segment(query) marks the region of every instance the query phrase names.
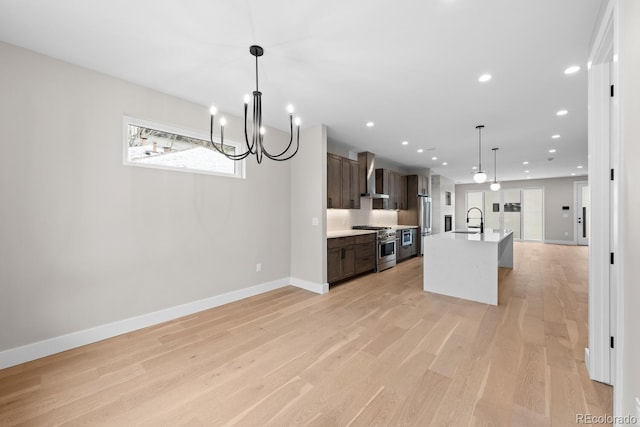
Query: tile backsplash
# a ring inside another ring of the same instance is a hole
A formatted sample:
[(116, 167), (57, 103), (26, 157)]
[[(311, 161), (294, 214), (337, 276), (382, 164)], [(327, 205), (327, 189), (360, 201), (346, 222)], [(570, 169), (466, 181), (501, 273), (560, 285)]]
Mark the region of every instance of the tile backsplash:
[(397, 211), (389, 210), (385, 210), (371, 209), (372, 202), (371, 199), (363, 199), (361, 201), (362, 209), (327, 209), (327, 231), (334, 231), (351, 229), (353, 225), (394, 226), (398, 224), (398, 215)]

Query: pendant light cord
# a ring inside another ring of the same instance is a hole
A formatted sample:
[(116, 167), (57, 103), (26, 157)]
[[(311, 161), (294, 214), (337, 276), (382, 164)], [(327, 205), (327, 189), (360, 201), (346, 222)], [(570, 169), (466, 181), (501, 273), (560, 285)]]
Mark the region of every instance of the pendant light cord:
[(494, 153), (494, 183), (497, 182), (497, 152), (498, 148), (495, 148), (493, 149)]
[(481, 162), (481, 131), (484, 126), (485, 125), (479, 125), (475, 127), (478, 129), (479, 133), (479, 159), (478, 172), (480, 172), (482, 171)]

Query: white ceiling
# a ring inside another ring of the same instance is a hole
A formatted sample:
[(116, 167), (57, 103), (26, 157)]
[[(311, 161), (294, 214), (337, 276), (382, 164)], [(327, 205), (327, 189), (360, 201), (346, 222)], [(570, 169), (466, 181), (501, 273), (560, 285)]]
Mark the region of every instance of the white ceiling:
[[(287, 128), (285, 105), (292, 101), (306, 125), (325, 123), (331, 140), (357, 151), (368, 151), (409, 168), (431, 167), (433, 171), (461, 182), (472, 182), (471, 167), (478, 164), (477, 124), (483, 124), (483, 168), (493, 177), (493, 147), (498, 147), (498, 180), (566, 176), (587, 173), (587, 65), (588, 49), (601, 0), (326, 0), (313, 2), (297, 0), (91, 0), (0, 0), (0, 40), (184, 98), (206, 106), (214, 104), (222, 111), (241, 116), (243, 95), (254, 90), (254, 59), (248, 52), (249, 45), (260, 44), (266, 51), (260, 62), (260, 87), (266, 124), (281, 128)], [(574, 75), (564, 75), (563, 70), (574, 63), (583, 67)], [(489, 72), (494, 78), (486, 83), (478, 83), (478, 76)], [(570, 112), (564, 117), (555, 116), (561, 108)], [(364, 127), (367, 121), (376, 122), (373, 128)], [(551, 140), (552, 134), (561, 134), (561, 139)]]

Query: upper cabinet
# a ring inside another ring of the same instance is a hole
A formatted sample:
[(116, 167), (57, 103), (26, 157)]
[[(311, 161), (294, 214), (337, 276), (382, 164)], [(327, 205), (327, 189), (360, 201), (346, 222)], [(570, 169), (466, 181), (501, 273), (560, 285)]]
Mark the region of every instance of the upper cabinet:
[(360, 209), (360, 164), (356, 161), (333, 154), (327, 154), (327, 208), (348, 209)]
[(396, 172), (386, 169), (376, 169), (376, 193), (386, 194), (390, 197), (387, 199), (373, 199), (373, 209), (382, 209), (403, 210), (407, 209), (407, 177)]

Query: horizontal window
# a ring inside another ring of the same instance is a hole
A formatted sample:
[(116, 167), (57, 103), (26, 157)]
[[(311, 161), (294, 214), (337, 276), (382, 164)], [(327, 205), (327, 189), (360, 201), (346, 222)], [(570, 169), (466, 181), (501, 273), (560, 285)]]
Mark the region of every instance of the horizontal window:
[[(227, 158), (212, 147), (208, 135), (200, 134), (161, 124), (124, 116), (124, 163), (127, 165), (197, 173), (210, 174), (243, 178), (244, 160), (234, 161)], [(225, 140), (224, 151), (229, 154), (237, 154), (240, 144)], [(219, 149), (223, 149), (219, 142), (215, 144)]]

